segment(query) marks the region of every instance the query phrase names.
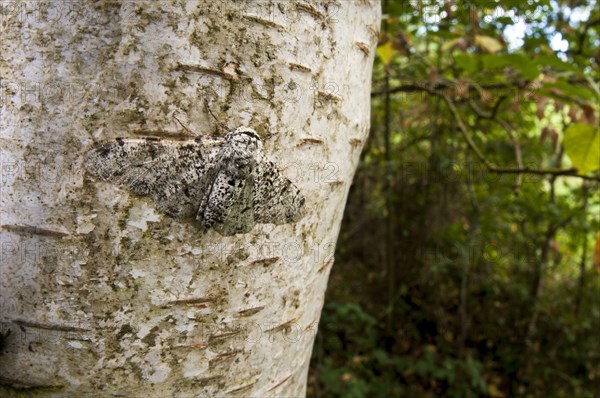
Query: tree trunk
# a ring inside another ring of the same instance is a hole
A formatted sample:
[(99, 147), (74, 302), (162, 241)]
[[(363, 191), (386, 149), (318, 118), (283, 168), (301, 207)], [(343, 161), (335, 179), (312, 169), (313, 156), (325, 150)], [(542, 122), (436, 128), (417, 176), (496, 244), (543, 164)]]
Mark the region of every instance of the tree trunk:
[[(26, 390), (33, 396), (218, 396), (303, 396), (308, 366), (346, 198), (369, 125), (370, 79), (380, 13), (378, 1), (260, 1), (248, 2), (220, 1), (161, 1), (3, 2), (2, 19), (2, 182), (0, 312), (0, 396)], [(149, 198), (132, 194), (127, 189), (89, 177), (82, 166), (82, 154), (100, 141), (149, 135), (167, 137), (172, 135), (225, 136), (220, 124), (252, 127), (262, 139), (265, 155), (293, 182), (306, 199), (304, 215), (299, 221), (280, 225), (259, 223), (247, 233), (226, 236), (162, 214)]]

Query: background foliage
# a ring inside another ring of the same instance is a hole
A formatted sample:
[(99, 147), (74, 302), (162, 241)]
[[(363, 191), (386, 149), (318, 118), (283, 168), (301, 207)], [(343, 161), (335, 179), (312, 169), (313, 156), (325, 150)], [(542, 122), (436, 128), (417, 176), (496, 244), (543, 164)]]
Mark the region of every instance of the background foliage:
[(389, 1), (384, 4), (384, 18), (373, 79), (372, 128), (349, 198), (309, 375), (309, 397), (600, 397), (600, 199), (598, 193), (600, 158), (599, 103), (600, 15), (595, 1), (507, 1)]

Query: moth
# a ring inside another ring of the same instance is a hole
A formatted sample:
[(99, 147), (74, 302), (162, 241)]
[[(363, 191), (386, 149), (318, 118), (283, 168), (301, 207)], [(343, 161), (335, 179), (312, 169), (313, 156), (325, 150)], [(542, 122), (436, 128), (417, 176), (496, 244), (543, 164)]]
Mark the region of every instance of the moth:
[(241, 127), (221, 138), (198, 137), (192, 140), (181, 141), (152, 138), (138, 139), (119, 138), (98, 144), (87, 150), (84, 155), (83, 164), (88, 173), (100, 179), (128, 189), (137, 195), (150, 197), (159, 211), (177, 220), (196, 222), (199, 227), (212, 228), (224, 236), (247, 233), (258, 223), (284, 224), (298, 221), (303, 215), (305, 199), (299, 190), (291, 181), (281, 174), (275, 165), (265, 157), (261, 139), (252, 128)]

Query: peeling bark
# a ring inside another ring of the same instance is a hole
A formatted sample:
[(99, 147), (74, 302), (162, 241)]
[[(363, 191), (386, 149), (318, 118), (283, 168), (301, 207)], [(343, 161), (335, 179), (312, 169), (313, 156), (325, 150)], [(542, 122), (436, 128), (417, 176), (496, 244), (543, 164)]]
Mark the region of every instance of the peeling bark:
[[(56, 2), (18, 1), (2, 4), (1, 119), (2, 170), (0, 236), (0, 395), (24, 391), (31, 396), (82, 396), (101, 393), (107, 396), (304, 396), (308, 366), (346, 198), (369, 125), (370, 79), (380, 13), (378, 1), (102, 1)], [(81, 165), (81, 156), (88, 147), (102, 140), (151, 134), (173, 138), (191, 134), (222, 137), (225, 133), (204, 106), (231, 129), (244, 125), (258, 131), (267, 157), (278, 165), (306, 197), (306, 215), (298, 222), (284, 225), (258, 224), (250, 233), (224, 237), (213, 231), (204, 232), (157, 212), (150, 200), (87, 177)], [(178, 119), (190, 130), (183, 131)]]

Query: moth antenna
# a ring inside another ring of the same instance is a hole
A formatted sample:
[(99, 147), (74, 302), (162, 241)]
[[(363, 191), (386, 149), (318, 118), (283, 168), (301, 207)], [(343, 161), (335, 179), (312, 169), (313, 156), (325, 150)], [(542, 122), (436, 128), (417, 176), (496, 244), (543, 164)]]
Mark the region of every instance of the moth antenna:
[(219, 120), (214, 114), (210, 108), (207, 99), (205, 99), (204, 102), (204, 106), (208, 113), (213, 117), (220, 128), (225, 130), (226, 131), (231, 131), (231, 129), (226, 125)]

